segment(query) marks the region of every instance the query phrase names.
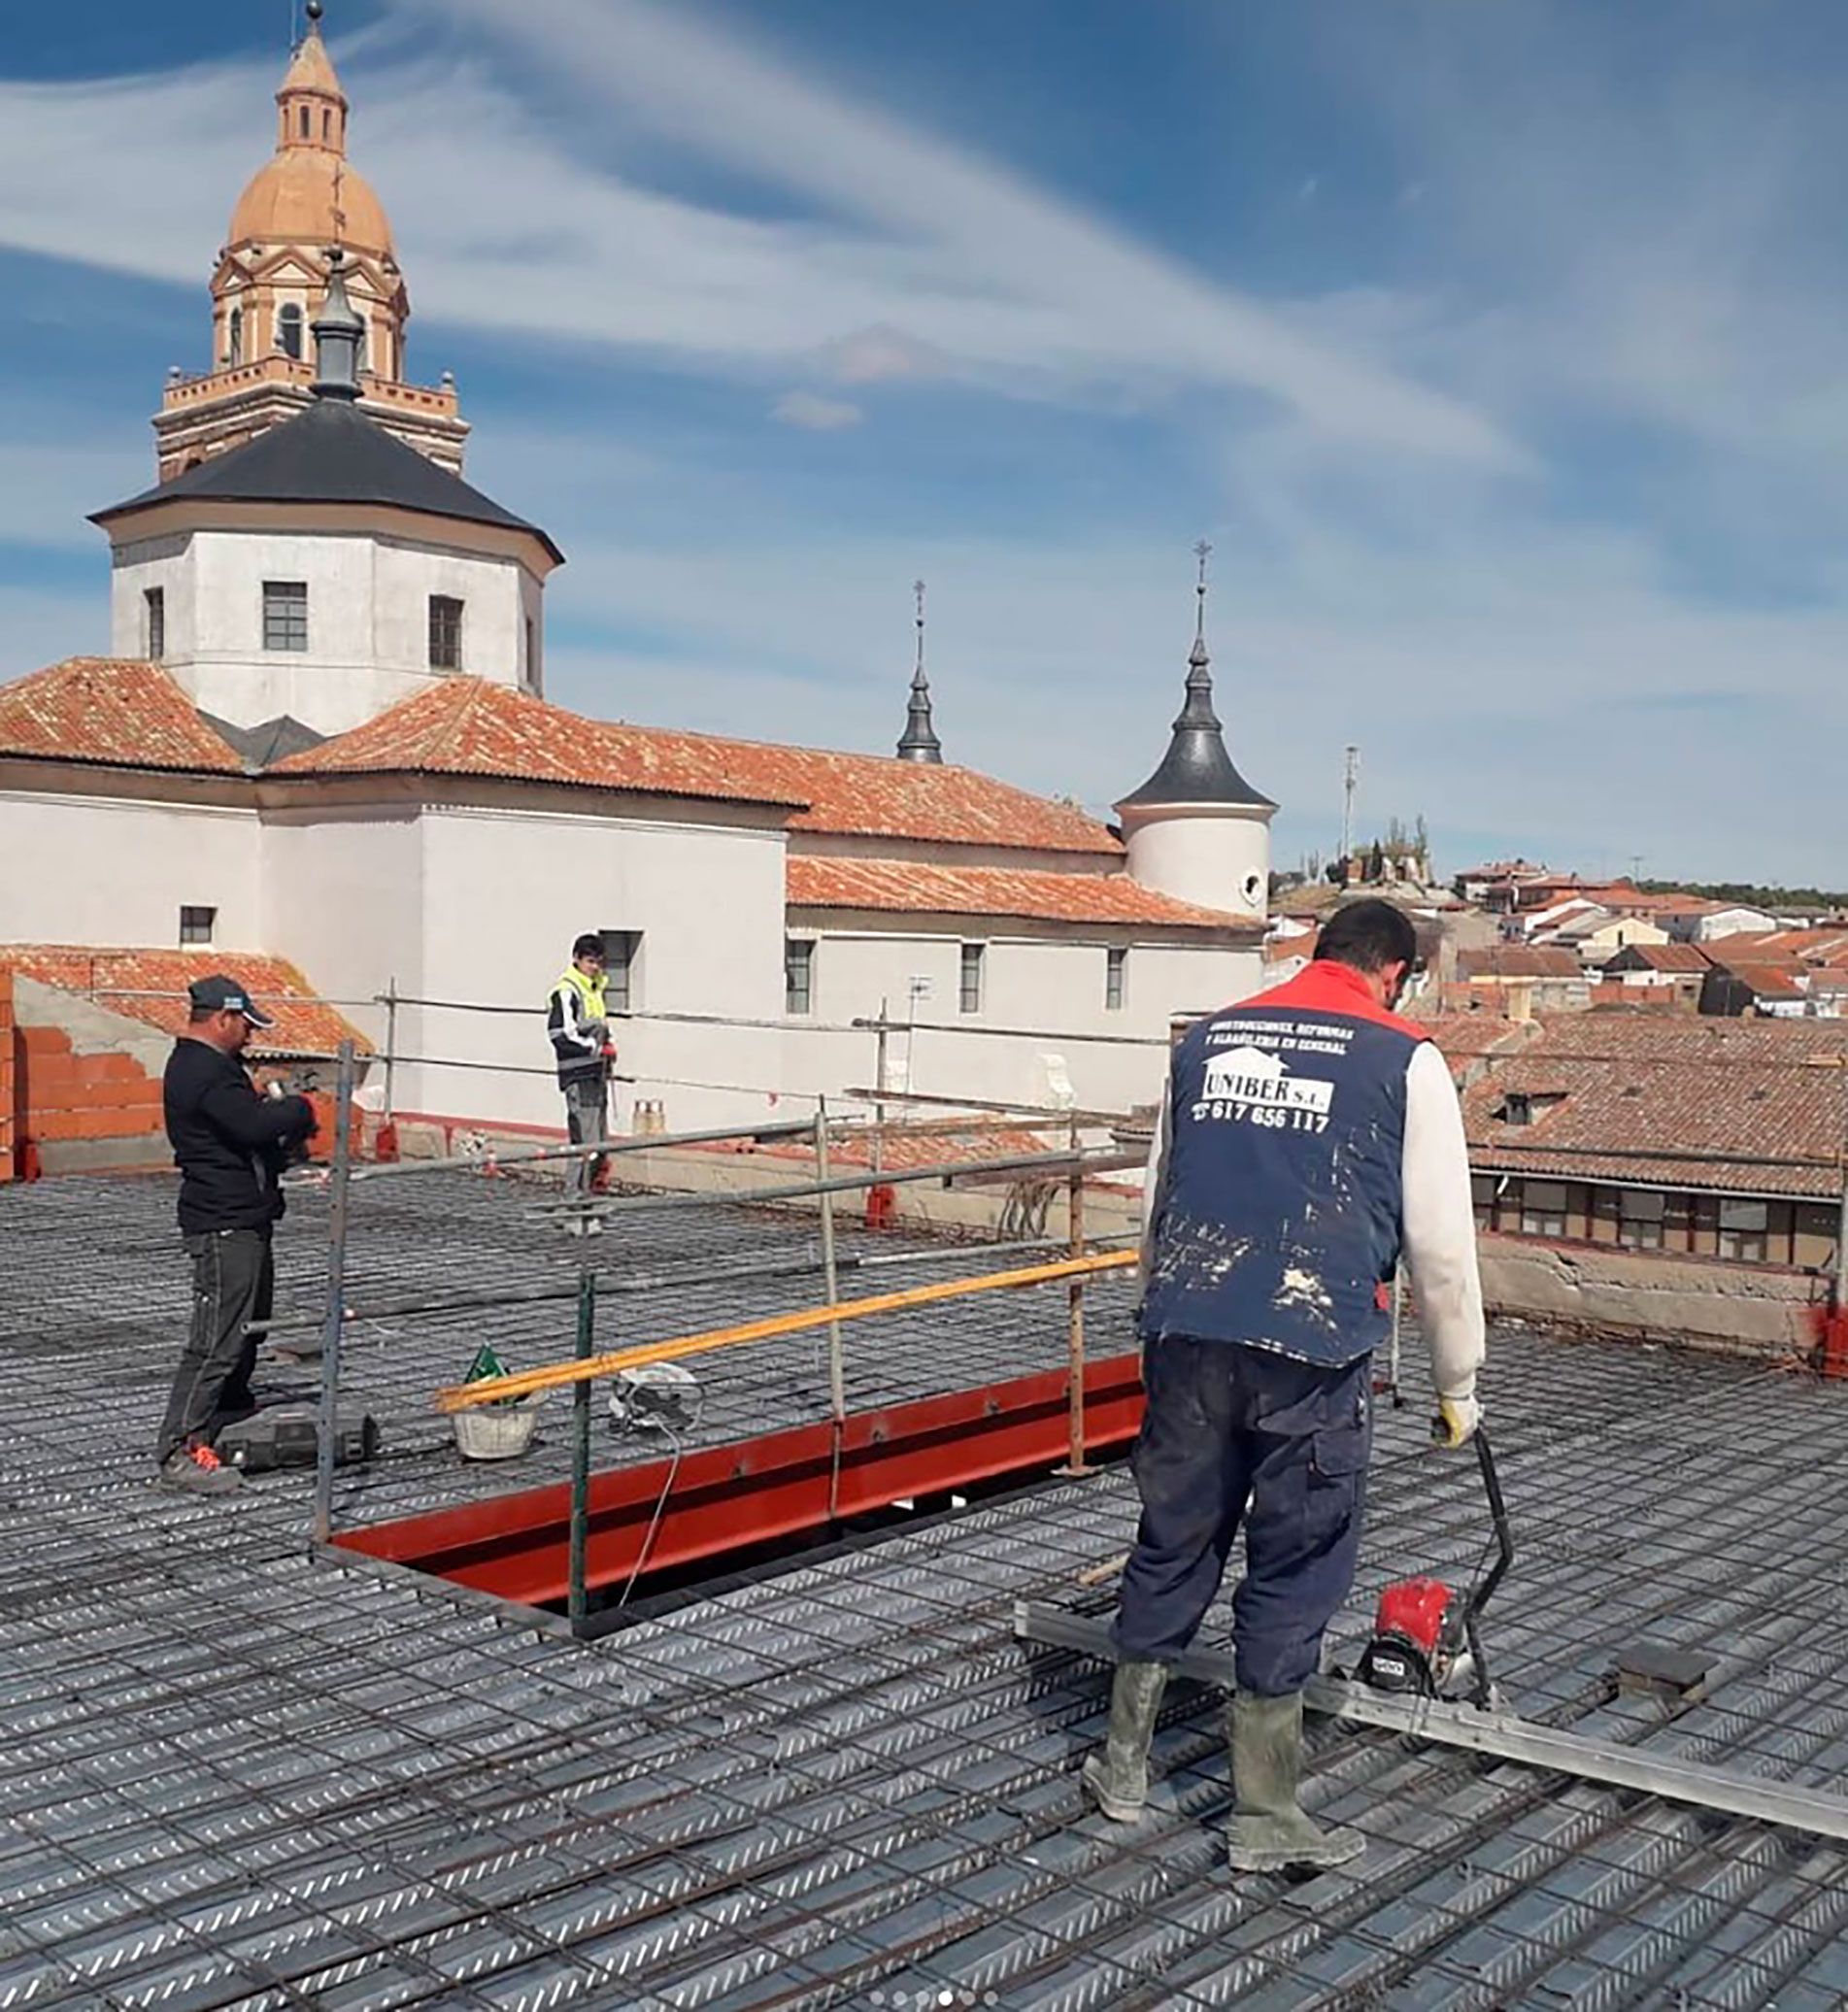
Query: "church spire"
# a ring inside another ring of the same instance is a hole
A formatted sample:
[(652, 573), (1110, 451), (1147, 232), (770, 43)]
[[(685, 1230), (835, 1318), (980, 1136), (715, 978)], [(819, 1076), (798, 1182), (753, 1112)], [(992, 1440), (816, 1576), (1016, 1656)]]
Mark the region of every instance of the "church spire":
[(924, 764), (942, 764), (941, 744), (933, 729), (929, 687), (924, 666), (924, 583), (919, 579), (913, 584), (916, 606), (916, 661), (912, 682), (905, 733), (897, 745), (897, 756), (902, 759)]
[(306, 0), (307, 30), (295, 50), (276, 100), (280, 111), (279, 148), (283, 151), (306, 150), (345, 156), (348, 103), (321, 38), (322, 0)]
[(1207, 589), (1206, 567), (1212, 547), (1203, 539), (1193, 548), (1197, 561), (1195, 636), (1189, 656), (1183, 709), (1172, 724), (1170, 746), (1159, 767), (1141, 788), (1120, 801), (1119, 808), (1169, 804), (1276, 807), (1241, 777), (1225, 747), (1222, 722), (1214, 708), (1210, 659), (1204, 636), (1204, 606)]

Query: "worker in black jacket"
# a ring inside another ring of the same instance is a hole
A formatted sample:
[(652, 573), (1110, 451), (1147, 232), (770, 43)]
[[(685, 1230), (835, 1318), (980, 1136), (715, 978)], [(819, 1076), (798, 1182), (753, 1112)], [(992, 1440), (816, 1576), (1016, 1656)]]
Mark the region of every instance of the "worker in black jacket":
[(177, 1212), (185, 1248), (193, 1262), (194, 1299), (189, 1336), (176, 1375), (157, 1443), (158, 1478), (174, 1487), (208, 1494), (235, 1492), (242, 1476), (219, 1462), (212, 1447), (222, 1426), (253, 1410), (250, 1385), (256, 1345), (245, 1326), (270, 1318), (273, 1289), (272, 1232), (286, 1206), (278, 1180), (288, 1149), (317, 1128), (313, 1108), (300, 1096), (265, 1097), (257, 1091), (241, 1058), (253, 1030), (273, 1025), (235, 980), (221, 975), (199, 980), (189, 988), (190, 1019), (164, 1071), (164, 1109), (167, 1133), (182, 1179)]

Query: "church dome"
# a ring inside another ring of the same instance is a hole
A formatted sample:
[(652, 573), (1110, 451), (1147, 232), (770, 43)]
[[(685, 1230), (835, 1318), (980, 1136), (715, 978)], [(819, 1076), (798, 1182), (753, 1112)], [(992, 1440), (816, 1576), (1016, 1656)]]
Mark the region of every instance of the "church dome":
[(289, 147), (280, 151), (250, 180), (232, 215), (227, 244), (281, 243), (337, 244), (380, 255), (392, 252), (391, 231), (382, 204), (363, 177), (338, 153), (319, 148)]

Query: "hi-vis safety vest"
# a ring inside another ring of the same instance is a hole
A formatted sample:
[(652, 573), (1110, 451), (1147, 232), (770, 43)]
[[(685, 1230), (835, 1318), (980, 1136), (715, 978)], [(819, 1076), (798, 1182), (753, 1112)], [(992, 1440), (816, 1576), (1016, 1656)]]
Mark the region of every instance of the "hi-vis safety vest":
[(1173, 1052), (1151, 1224), (1150, 1262), (1138, 1325), (1144, 1339), (1175, 1334), (1254, 1346), (1326, 1367), (1352, 1362), (1384, 1341), (1390, 1322), (1388, 1286), (1399, 1258), (1407, 1068), (1425, 1038), (1423, 1030), (1377, 1006), (1357, 972), (1321, 960), (1285, 985), (1214, 1015), (1191, 1028)]
[(591, 978), (572, 964), (561, 975), (551, 994), (548, 1011), (548, 1030), (554, 1047), (560, 1086), (602, 1069), (602, 1048), (607, 1037), (605, 998), (607, 980), (604, 974)]

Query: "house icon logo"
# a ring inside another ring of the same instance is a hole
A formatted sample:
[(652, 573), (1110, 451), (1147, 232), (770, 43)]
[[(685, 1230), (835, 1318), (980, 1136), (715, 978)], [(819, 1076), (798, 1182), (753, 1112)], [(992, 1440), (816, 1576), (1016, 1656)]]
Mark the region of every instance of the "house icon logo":
[(1247, 1044), (1211, 1056), (1206, 1063), (1201, 1093), (1203, 1100), (1294, 1109), (1327, 1114), (1333, 1101), (1334, 1084), (1326, 1080), (1293, 1075), (1282, 1057)]

